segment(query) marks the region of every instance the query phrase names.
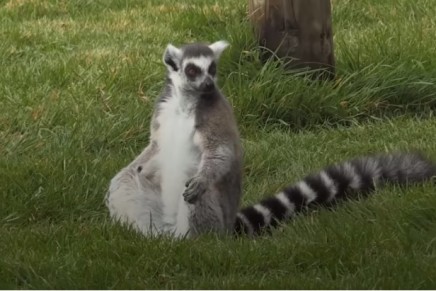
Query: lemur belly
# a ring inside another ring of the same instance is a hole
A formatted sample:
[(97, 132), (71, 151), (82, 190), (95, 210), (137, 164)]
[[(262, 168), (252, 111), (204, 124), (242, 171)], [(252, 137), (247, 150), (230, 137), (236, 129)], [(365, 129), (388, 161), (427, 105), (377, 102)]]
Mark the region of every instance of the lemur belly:
[[(161, 185), (163, 208), (163, 220), (168, 231), (175, 231), (180, 219), (187, 220), (187, 217), (181, 217), (178, 213), (180, 209), (180, 204), (185, 203), (182, 195), (184, 191), (186, 182), (195, 174), (199, 164), (199, 154), (193, 142), (193, 138), (195, 121), (195, 116), (181, 110), (178, 99), (174, 97), (161, 105), (161, 111), (159, 117), (159, 145), (160, 149), (159, 154), (159, 158), (161, 170)], [(187, 213), (181, 216), (187, 216), (189, 212), (183, 211)]]

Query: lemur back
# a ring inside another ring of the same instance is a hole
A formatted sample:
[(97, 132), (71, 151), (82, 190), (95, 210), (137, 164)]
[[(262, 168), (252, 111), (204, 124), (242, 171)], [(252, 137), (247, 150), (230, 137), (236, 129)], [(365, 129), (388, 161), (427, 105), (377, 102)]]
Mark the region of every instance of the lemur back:
[(191, 236), (210, 231), (221, 233), (247, 234), (252, 235), (259, 234), (290, 219), (300, 212), (314, 205), (331, 205), (342, 199), (373, 192), (376, 186), (391, 182), (403, 185), (429, 180), (436, 175), (436, 164), (417, 153), (398, 153), (362, 157), (327, 167), (315, 174), (310, 175), (277, 193), (239, 211), (242, 189), (242, 150), (236, 122), (231, 106), (216, 85), (216, 66), (221, 54), (228, 44), (222, 40), (209, 45), (193, 44), (178, 48), (168, 44), (163, 59), (168, 71), (165, 87), (156, 104), (150, 127), (150, 143), (140, 155), (113, 178), (106, 196), (106, 203), (113, 218), (131, 226), (146, 235), (165, 233), (178, 237)]

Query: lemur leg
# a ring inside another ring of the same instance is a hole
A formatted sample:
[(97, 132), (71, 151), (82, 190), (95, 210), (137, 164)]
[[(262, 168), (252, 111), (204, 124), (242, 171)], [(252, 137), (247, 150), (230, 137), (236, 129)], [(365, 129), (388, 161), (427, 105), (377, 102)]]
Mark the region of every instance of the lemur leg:
[(148, 236), (162, 232), (163, 227), (162, 218), (162, 204), (160, 195), (159, 174), (156, 168), (154, 159), (158, 148), (152, 143), (131, 163), (117, 174), (111, 181), (109, 190), (106, 196), (106, 204), (109, 209), (111, 217), (123, 223), (131, 225), (135, 229)]
[(221, 204), (219, 200), (219, 194), (217, 190), (212, 190), (200, 196), (196, 202), (192, 205), (192, 209), (189, 216), (189, 230), (190, 228), (189, 236), (195, 236), (199, 234), (211, 232), (216, 233), (224, 233), (226, 230), (224, 222), (223, 212), (221, 208)]

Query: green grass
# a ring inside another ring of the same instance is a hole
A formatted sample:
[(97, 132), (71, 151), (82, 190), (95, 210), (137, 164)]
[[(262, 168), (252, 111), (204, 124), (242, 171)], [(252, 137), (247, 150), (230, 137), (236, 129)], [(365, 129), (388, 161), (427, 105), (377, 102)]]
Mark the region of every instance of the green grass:
[(254, 240), (205, 236), (195, 240), (176, 242), (166, 239), (146, 239), (109, 221), (103, 197), (112, 176), (138, 154), (148, 141), (148, 124), (154, 100), (163, 85), (164, 69), (160, 58), (167, 43), (181, 44), (193, 41), (229, 40), (233, 46), (224, 55), (219, 71), (222, 87), (234, 106), (244, 140), (245, 164), (244, 204), (250, 203), (327, 164), (358, 155), (400, 149), (421, 149), (436, 159), (436, 121), (433, 114), (436, 103), (436, 2), (432, 0), (332, 0), (338, 77), (334, 82), (315, 83), (285, 72), (273, 62), (262, 65), (246, 16), (246, 0), (187, 0), (175, 2), (168, 0), (127, 1), (5, 0), (0, 5), (0, 288), (301, 288), (355, 288), (436, 289), (436, 197), (434, 187), (430, 184), (404, 189), (392, 186), (365, 200), (346, 202), (333, 211), (321, 210), (298, 218), (288, 226), (277, 230), (270, 236)]

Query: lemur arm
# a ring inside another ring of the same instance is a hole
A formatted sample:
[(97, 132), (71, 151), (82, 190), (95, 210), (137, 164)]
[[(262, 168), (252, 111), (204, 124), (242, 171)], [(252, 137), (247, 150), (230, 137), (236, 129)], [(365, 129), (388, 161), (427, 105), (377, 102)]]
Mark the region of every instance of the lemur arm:
[(202, 138), (197, 132), (195, 137), (194, 135), (194, 140), (197, 140), (197, 144), (202, 148), (201, 152), (202, 152), (200, 163), (196, 174), (186, 184), (186, 188), (183, 194), (185, 201), (192, 203), (201, 195), (205, 193), (211, 185), (220, 180), (231, 168), (234, 157), (234, 150), (232, 150), (232, 146), (224, 142), (211, 137), (207, 138)]

